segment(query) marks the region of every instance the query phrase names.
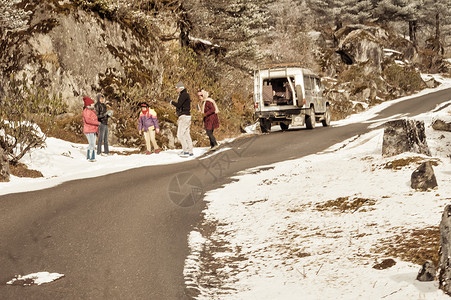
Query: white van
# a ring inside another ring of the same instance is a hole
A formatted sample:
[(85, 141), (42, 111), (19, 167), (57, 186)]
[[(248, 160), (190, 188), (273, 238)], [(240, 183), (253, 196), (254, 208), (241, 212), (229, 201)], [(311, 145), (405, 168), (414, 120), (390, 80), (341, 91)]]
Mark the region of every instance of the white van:
[(316, 122), (320, 121), (323, 126), (329, 126), (331, 118), (330, 108), (330, 104), (328, 100), (323, 98), (323, 89), (319, 76), (307, 69), (294, 65), (279, 65), (266, 68), (260, 69), (254, 71), (254, 110), (255, 117), (259, 119), (261, 131), (266, 132), (270, 131), (272, 124), (279, 124), (282, 130), (287, 130), (290, 125), (295, 125), (302, 126), (305, 124), (308, 129), (314, 129)]

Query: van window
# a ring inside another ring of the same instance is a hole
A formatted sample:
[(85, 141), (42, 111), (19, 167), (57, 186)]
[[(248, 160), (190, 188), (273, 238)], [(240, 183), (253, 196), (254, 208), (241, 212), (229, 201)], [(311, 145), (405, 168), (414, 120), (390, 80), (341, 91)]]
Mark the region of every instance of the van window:
[(292, 89), (291, 91), (291, 86), (294, 86), (294, 77), (275, 78), (267, 79), (263, 80), (262, 92), (262, 96), (264, 104), (264, 106), (279, 105), (293, 105), (293, 98), (294, 100)]
[(311, 80), (310, 76), (304, 76), (304, 89), (307, 90), (312, 90), (313, 88), (312, 80)]
[(321, 83), (319, 78), (314, 78), (315, 84), (315, 89), (316, 91), (320, 91), (321, 87)]

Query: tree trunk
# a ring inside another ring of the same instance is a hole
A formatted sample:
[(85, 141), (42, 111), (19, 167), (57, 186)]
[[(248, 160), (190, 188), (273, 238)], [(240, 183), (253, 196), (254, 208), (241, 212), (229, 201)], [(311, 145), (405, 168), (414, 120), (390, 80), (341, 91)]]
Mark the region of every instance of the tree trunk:
[(438, 40), (440, 40), (440, 18), (439, 13), (436, 13), (435, 18), (435, 38)]
[(180, 31), (180, 41), (181, 47), (185, 47), (189, 45), (189, 36), (192, 26), (191, 22), (190, 22), (188, 14), (182, 5), (180, 8), (181, 10), (180, 18), (179, 19), (178, 24)]
[(417, 40), (416, 36), (417, 28), (417, 21), (415, 20), (413, 21), (409, 21), (409, 32), (410, 40), (416, 48), (417, 44)]

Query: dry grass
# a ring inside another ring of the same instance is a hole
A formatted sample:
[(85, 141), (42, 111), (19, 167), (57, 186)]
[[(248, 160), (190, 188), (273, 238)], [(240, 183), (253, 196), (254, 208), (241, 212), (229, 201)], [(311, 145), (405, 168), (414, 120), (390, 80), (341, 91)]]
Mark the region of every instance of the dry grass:
[(16, 165), (10, 165), (10, 174), (19, 177), (23, 177), (36, 178), (43, 177), (43, 175), (40, 171), (28, 169), (28, 168), (25, 164), (19, 163)]
[(399, 170), (403, 168), (412, 164), (419, 164), (429, 160), (433, 166), (438, 166), (438, 162), (439, 161), (435, 160), (426, 159), (422, 157), (411, 157), (407, 158), (403, 158), (388, 162), (384, 165), (383, 166), (384, 169), (388, 169)]
[(129, 156), (133, 154), (140, 154), (144, 152), (142, 150), (141, 152), (138, 148), (138, 150), (128, 151), (110, 151), (109, 153), (113, 155), (116, 154), (118, 155)]
[(385, 239), (379, 240), (380, 245), (373, 249), (374, 252), (393, 257), (397, 257), (405, 261), (407, 261), (421, 265), (426, 261), (430, 259), (437, 267), (439, 259), (440, 235), (440, 231), (438, 227), (430, 227), (422, 229), (407, 230), (398, 235)]
[[(365, 206), (370, 206), (375, 205), (376, 201), (372, 199), (368, 199), (364, 198), (356, 197), (350, 200), (349, 197), (339, 197), (338, 199), (326, 201), (325, 203), (316, 205), (316, 210), (320, 211), (331, 210), (337, 210), (341, 212), (355, 212)], [(368, 210), (366, 209), (362, 209), (361, 212)]]

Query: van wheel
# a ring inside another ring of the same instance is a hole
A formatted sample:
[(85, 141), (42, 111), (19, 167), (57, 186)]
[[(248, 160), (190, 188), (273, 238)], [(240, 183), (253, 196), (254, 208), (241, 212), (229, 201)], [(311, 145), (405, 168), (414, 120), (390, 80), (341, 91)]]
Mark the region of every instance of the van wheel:
[(289, 126), (289, 124), (284, 123), (280, 123), (281, 130), (284, 131), (288, 130)]
[(311, 107), (310, 108), (310, 112), (305, 118), (306, 128), (309, 129), (314, 129), (316, 124), (315, 111), (313, 106)]
[(323, 120), (321, 121), (323, 126), (325, 127), (330, 126), (331, 118), (331, 114), (329, 105), (327, 105), (326, 108), (326, 110), (323, 117)]
[(260, 128), (262, 133), (266, 133), (270, 131), (271, 129), (271, 121), (267, 119), (261, 118), (260, 121)]

